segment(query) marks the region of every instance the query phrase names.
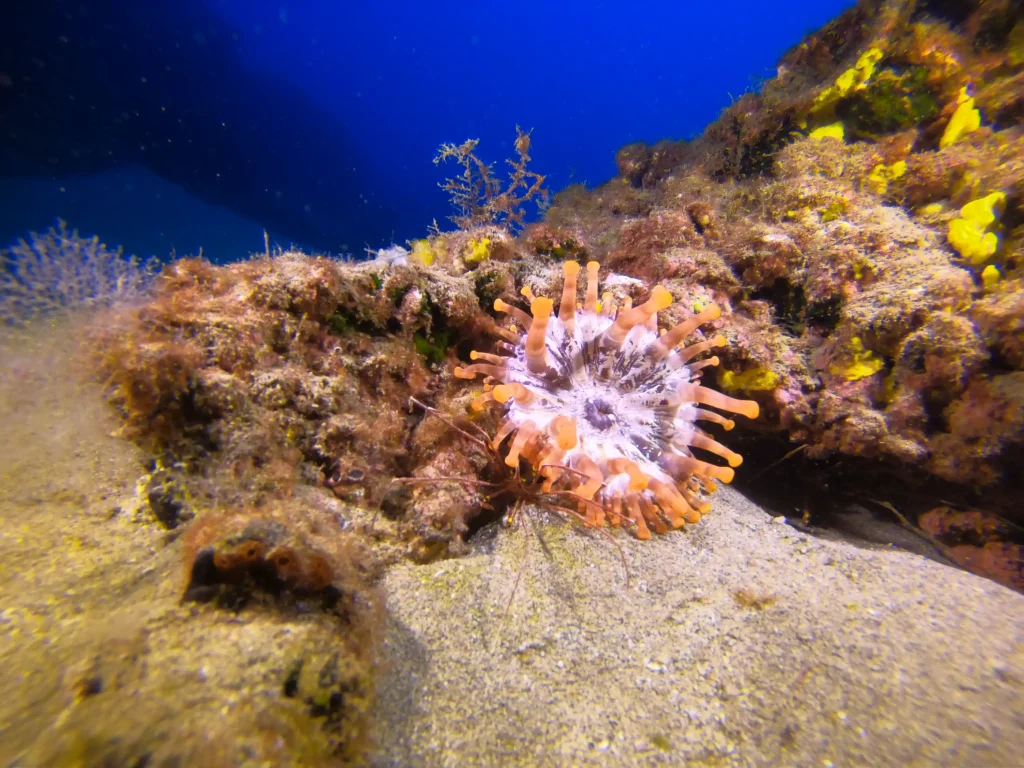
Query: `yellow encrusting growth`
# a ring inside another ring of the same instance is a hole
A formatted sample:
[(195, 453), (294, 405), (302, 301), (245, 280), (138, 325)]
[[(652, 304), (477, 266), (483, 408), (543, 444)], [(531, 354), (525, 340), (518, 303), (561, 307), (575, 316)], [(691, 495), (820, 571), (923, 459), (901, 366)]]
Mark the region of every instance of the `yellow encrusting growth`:
[(859, 57), (854, 67), (844, 72), (836, 81), (836, 88), (843, 97), (853, 90), (863, 88), (873, 75), (877, 64), (885, 55), (880, 48), (871, 48)]
[(849, 349), (849, 358), (845, 361), (833, 363), (829, 368), (830, 372), (849, 381), (856, 381), (873, 375), (884, 368), (884, 360), (872, 351), (864, 348), (862, 340), (858, 337), (854, 337), (850, 340)]
[(420, 239), (413, 242), (410, 257), (412, 260), (424, 266), (430, 266), (435, 260), (435, 252), (429, 240), (424, 239)]
[(982, 284), (986, 290), (990, 290), (998, 284), (1001, 278), (1001, 275), (998, 268), (994, 265), (990, 264), (981, 273)]
[(961, 209), (959, 217), (949, 221), (948, 240), (961, 256), (974, 264), (981, 264), (996, 253), (999, 247), (998, 220), (1006, 203), (1006, 196), (1003, 192), (998, 191), (965, 204)]
[(731, 371), (725, 371), (720, 376), (720, 382), (722, 387), (727, 390), (752, 392), (757, 391), (772, 391), (778, 386), (779, 376), (768, 368), (756, 367), (738, 374)]
[[(570, 261), (563, 267), (564, 283), (557, 316), (553, 315), (554, 300), (522, 290), (531, 303), (531, 315), (497, 299), (494, 310), (507, 314), (519, 325), (509, 356), (471, 352), (473, 364), (453, 371), (459, 379), (482, 375), (492, 387), (472, 401), (475, 411), (496, 403), (505, 414), (490, 445), (495, 451), (511, 436), (504, 462), (516, 469), (524, 459), (542, 481), (544, 493), (559, 493), (559, 507), (576, 499), (579, 517), (591, 526), (631, 526), (640, 539), (698, 522), (711, 506), (697, 495), (731, 481), (743, 458), (696, 426), (698, 421), (733, 429), (734, 421), (701, 405), (757, 419), (760, 407), (753, 401), (732, 398), (700, 385), (700, 370), (719, 363), (717, 357), (689, 362), (709, 349), (727, 344), (720, 334), (680, 349), (679, 344), (702, 324), (718, 318), (722, 310), (713, 304), (669, 330), (658, 330), (658, 313), (672, 306), (672, 296), (663, 286), (655, 286), (647, 300), (634, 308), (628, 300), (616, 309), (608, 298), (598, 304), (598, 263), (588, 263), (584, 303), (577, 304), (579, 265)], [(728, 467), (694, 457), (693, 449), (724, 460)]]
[(820, 140), (827, 138), (845, 139), (846, 128), (844, 123), (837, 118), (837, 108), (840, 102), (851, 94), (865, 89), (875, 73), (877, 65), (885, 56), (883, 50), (877, 47), (871, 47), (859, 56), (854, 66), (840, 74), (832, 85), (819, 93), (811, 106), (807, 122), (818, 127), (809, 131), (809, 139)]
[(837, 121), (819, 127), (809, 132), (808, 137), (814, 140), (821, 140), (827, 138), (836, 138), (842, 141), (845, 139), (845, 124), (841, 121)]
[(864, 89), (876, 71), (876, 66), (884, 57), (884, 52), (879, 48), (873, 47), (861, 54), (853, 67), (843, 72), (835, 81), (833, 85), (823, 91), (816, 97), (812, 110), (816, 112), (830, 109), (840, 100), (852, 93)]
[(957, 102), (958, 106), (946, 127), (940, 141), (940, 148), (945, 148), (958, 141), (961, 137), (978, 129), (981, 123), (980, 111), (975, 106), (975, 99), (968, 94), (968, 90), (966, 86), (960, 89)]
[(901, 160), (889, 165), (879, 164), (875, 166), (867, 177), (868, 185), (876, 194), (883, 195), (888, 191), (889, 182), (901, 178), (906, 174), (907, 168), (907, 163)]
[(854, 66), (841, 74), (832, 85), (818, 94), (810, 108), (809, 122), (820, 126), (809, 132), (810, 139), (820, 139), (830, 137), (844, 139), (845, 127), (842, 122), (836, 119), (837, 104), (851, 94), (864, 89), (874, 75), (878, 63), (883, 59), (885, 54), (880, 48), (872, 47), (859, 56)]
[(491, 239), (485, 237), (478, 240), (476, 239), (469, 242), (467, 255), (463, 258), (466, 265), (475, 266), (488, 258), (490, 254)]

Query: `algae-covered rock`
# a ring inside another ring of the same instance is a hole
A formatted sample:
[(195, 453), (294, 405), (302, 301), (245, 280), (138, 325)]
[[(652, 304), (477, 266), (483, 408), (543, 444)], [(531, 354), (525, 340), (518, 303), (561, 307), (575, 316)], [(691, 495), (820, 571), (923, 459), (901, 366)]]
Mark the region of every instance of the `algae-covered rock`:
[[(374, 695), (381, 605), (372, 582), (377, 571), (345, 531), (339, 503), (324, 495), (261, 515), (287, 520), (274, 543), (278, 557), (289, 546), (311, 552), (301, 566), (327, 565), (330, 573), (314, 584), (309, 570), (289, 571), (276, 559), (281, 578), (268, 592), (256, 587), (246, 599), (200, 604), (184, 600), (200, 530), (231, 533), (214, 512), (198, 503), (191, 523), (175, 505), (177, 526), (168, 532), (168, 507), (176, 504), (175, 470), (146, 471), (144, 454), (112, 433), (117, 425), (96, 386), (81, 383), (55, 363), (71, 359), (76, 335), (70, 326), (46, 326), (43, 336), (4, 338), (3, 355), (20, 363), (0, 378), (0, 407), (4, 425), (0, 455), (0, 540), (4, 565), (0, 588), (4, 632), (0, 634), (0, 679), (8, 695), (0, 703), (0, 762), (28, 766), (169, 765), (226, 766), (347, 764), (362, 755), (370, 742), (369, 710)], [(297, 660), (320, 670), (329, 705), (324, 711), (315, 692), (297, 697), (289, 682)]]
[[(989, 408), (999, 439), (980, 450), (951, 414), (967, 412), (953, 403), (969, 387), (986, 388), (995, 377), (1021, 370), (1019, 281), (1024, 150), (1019, 94), (1023, 63), (1019, 53), (1021, 9), (1013, 3), (935, 4), (871, 0), (859, 4), (785, 54), (775, 76), (731, 105), (701, 136), (689, 142), (626, 146), (617, 157), (621, 176), (591, 191), (575, 189), (558, 196), (546, 219), (553, 238), (562, 232), (623, 273), (653, 281), (669, 278), (674, 294), (693, 294), (698, 283), (733, 310), (725, 325), (731, 351), (723, 355), (721, 385), (753, 396), (763, 405), (758, 430), (782, 430), (820, 459), (838, 453), (880, 456), (899, 473), (904, 463), (957, 483), (997, 486), (996, 496), (1011, 498), (1014, 474), (1005, 470), (1022, 449), (1010, 408)], [(720, 280), (681, 255), (714, 251), (730, 270), (732, 280)]]

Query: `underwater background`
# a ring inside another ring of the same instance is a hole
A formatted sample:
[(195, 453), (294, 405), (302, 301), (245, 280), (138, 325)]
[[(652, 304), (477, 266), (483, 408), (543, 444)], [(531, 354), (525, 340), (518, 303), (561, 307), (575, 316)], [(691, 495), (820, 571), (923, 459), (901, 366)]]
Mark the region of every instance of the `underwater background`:
[(449, 212), (440, 172), (430, 161), (440, 143), (478, 138), (490, 163), (509, 155), (517, 124), (534, 133), (535, 161), (555, 191), (572, 183), (599, 184), (615, 175), (614, 150), (626, 143), (695, 136), (731, 101), (769, 75), (782, 52), (847, 6), (847, 1), (788, 3), (783, 14), (771, 4), (738, 1), (727, 8), (728, 24), (722, 25), (722, 8), (711, 4), (528, 2), (353, 3), (222, 0), (156, 0), (127, 4), (111, 0), (45, 0), (18, 8), (0, 34), (0, 244), (6, 245), (29, 230), (46, 229), (57, 217), (141, 256), (197, 253), (222, 263), (262, 249), (264, 227), (275, 241), (323, 252), (354, 254), (420, 237), (433, 220), (444, 222)]
[(370, 5), (84, 0), (20, 6), (0, 27), (0, 690), (0, 765), (241, 768), (272, 766), (1016, 766), (1024, 745), (1024, 125), (1024, 6), (1017, 0), (866, 0), (844, 5)]

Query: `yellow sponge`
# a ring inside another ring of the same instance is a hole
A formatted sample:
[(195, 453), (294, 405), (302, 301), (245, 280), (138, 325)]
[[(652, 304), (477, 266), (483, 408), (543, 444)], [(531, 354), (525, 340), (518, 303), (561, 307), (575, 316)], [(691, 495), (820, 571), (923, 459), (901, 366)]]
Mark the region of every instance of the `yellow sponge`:
[(999, 245), (998, 232), (992, 231), (998, 227), (997, 221), (1003, 210), (1006, 200), (1006, 194), (998, 191), (968, 203), (961, 208), (959, 217), (949, 222), (948, 240), (961, 256), (975, 264), (980, 264), (996, 253)]
[(980, 126), (980, 112), (975, 107), (975, 99), (968, 95), (966, 86), (960, 89), (958, 100), (958, 106), (946, 127), (940, 141), (940, 148), (944, 148), (958, 141), (962, 136), (977, 130)]

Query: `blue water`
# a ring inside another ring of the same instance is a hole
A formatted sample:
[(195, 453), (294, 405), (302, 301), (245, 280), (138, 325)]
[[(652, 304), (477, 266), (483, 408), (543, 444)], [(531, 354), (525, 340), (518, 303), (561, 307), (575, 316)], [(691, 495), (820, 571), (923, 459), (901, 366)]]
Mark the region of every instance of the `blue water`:
[(353, 252), (421, 236), (433, 219), (444, 224), (451, 211), (438, 183), (448, 170), (430, 162), (439, 144), (479, 137), (481, 157), (498, 164), (511, 155), (516, 125), (533, 130), (532, 164), (554, 191), (574, 182), (595, 186), (614, 175), (614, 153), (624, 143), (695, 137), (733, 99), (771, 75), (782, 52), (853, 3), (836, 0), (800, 0), (781, 5), (746, 0), (718, 3), (662, 2), (379, 2), (228, 0), (146, 0), (40, 0), (16, 12), (18, 24), (0, 28), (0, 244), (62, 216), (72, 225), (139, 254), (202, 253), (219, 262), (262, 250), (264, 227), (276, 242), (336, 253)]

